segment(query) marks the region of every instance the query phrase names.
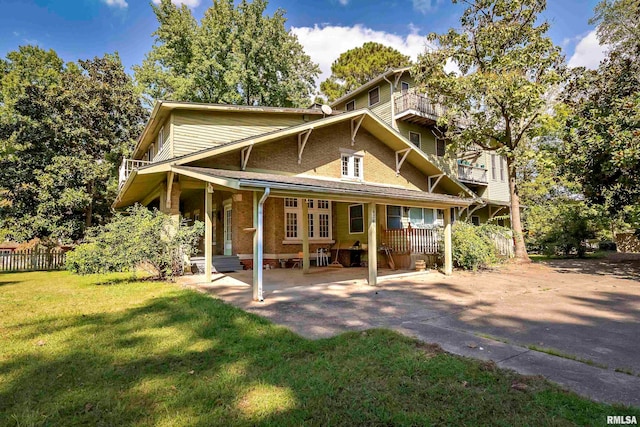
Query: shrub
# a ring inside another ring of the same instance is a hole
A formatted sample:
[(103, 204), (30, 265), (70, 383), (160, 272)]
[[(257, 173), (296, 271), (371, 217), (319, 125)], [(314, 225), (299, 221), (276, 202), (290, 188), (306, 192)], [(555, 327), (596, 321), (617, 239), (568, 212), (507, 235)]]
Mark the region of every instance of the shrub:
[(466, 222), (459, 221), (454, 224), (452, 228), (452, 242), (453, 260), (458, 267), (469, 270), (476, 270), (479, 268), (485, 268), (494, 263), (498, 260), (496, 249), (489, 236), (489, 234), (494, 227), (490, 230), (486, 227), (478, 227)]
[(67, 268), (74, 273), (83, 274), (130, 271), (142, 265), (151, 266), (157, 277), (163, 279), (182, 274), (185, 255), (191, 255), (195, 250), (199, 239), (205, 230), (202, 222), (197, 222), (192, 226), (176, 224), (170, 216), (155, 210), (149, 210), (142, 206), (137, 205), (122, 213), (116, 214), (110, 223), (90, 231), (85, 243), (79, 245), (71, 252), (67, 254)]

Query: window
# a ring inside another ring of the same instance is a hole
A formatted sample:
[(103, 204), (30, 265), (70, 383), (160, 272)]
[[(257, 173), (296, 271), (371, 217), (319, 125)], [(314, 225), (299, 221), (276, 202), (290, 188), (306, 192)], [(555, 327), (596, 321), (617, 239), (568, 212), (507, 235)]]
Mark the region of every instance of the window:
[(404, 94), (408, 92), (410, 87), (409, 83), (402, 81), (401, 84), (401, 90), (402, 94)]
[(436, 155), (440, 157), (441, 157), (445, 156), (446, 152), (446, 143), (444, 139), (436, 138)]
[(341, 154), (341, 174), (342, 178), (363, 179), (363, 170), (362, 155), (352, 154)]
[(164, 142), (164, 127), (162, 127), (159, 132), (157, 138), (157, 142), (158, 152), (161, 152), (163, 148)]
[(479, 226), (480, 224), (480, 218), (477, 216), (471, 216), (471, 223), (476, 226)]
[(497, 177), (496, 170), (496, 156), (495, 154), (491, 154), (491, 176), (493, 181), (496, 181)]
[(399, 229), (403, 228), (402, 225), (402, 206), (387, 206), (387, 229)]
[(409, 221), (412, 227), (431, 226), (435, 224), (434, 217), (435, 219), (434, 209), (428, 208), (409, 208)]
[(505, 158), (502, 156), (500, 156), (500, 181), (504, 182), (505, 180)]
[(409, 138), (410, 142), (414, 144), (415, 146), (420, 147), (421, 145), (421, 134), (416, 132), (411, 132), (410, 130), (409, 134)]
[(356, 205), (349, 205), (349, 233), (352, 234), (364, 233), (364, 214), (363, 216), (364, 209), (362, 204)]
[(444, 211), (441, 209), (437, 209), (436, 212), (436, 219), (435, 224), (441, 226), (445, 225), (444, 224)]
[(199, 221), (200, 219), (200, 211), (198, 208), (196, 211), (195, 209), (193, 213), (194, 221)]
[(380, 96), (379, 87), (376, 87), (368, 92), (369, 104), (369, 106), (372, 106), (376, 104), (380, 101)]
[(497, 225), (503, 227), (505, 226), (505, 222), (504, 219), (501, 218), (497, 220)]
[[(331, 203), (327, 200), (306, 199), (308, 209), (309, 227), (308, 229), (310, 241), (331, 239)], [(298, 221), (302, 214), (303, 199), (291, 198), (285, 198), (284, 204), (285, 218), (285, 242), (288, 240), (298, 242), (302, 239), (302, 221)]]
[(147, 159), (148, 161), (152, 161), (154, 156), (153, 151), (153, 144), (151, 144), (147, 152)]
[(352, 100), (345, 104), (345, 110), (347, 111), (351, 111), (355, 110), (355, 100)]

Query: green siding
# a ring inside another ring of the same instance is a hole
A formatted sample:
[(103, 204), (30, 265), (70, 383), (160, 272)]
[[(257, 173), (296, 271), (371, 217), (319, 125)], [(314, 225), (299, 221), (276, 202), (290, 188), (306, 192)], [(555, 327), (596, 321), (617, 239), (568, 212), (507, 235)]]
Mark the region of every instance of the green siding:
[(367, 243), (367, 227), (368, 221), (367, 204), (363, 204), (364, 222), (364, 233), (357, 233), (353, 234), (349, 233), (349, 206), (358, 203), (343, 203), (337, 202), (334, 206), (334, 234), (333, 239), (337, 242), (344, 244), (353, 244), (357, 239), (362, 243)]
[(173, 115), (174, 156), (180, 156), (233, 141), (286, 128), (304, 123), (303, 116), (297, 115), (242, 113), (214, 113), (177, 111)]

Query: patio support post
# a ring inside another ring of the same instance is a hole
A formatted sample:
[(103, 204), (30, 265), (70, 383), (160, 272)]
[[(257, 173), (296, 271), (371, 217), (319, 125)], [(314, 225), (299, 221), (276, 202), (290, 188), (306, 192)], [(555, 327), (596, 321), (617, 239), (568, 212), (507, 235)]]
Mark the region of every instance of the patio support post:
[(213, 189), (208, 185), (206, 185), (204, 190), (205, 202), (205, 244), (204, 242), (205, 250), (205, 279), (208, 284), (212, 279), (212, 255), (213, 233), (213, 214), (212, 210), (213, 202)]
[(302, 199), (302, 230), (303, 260), (303, 274), (309, 273), (310, 267), (309, 235), (309, 226), (308, 203), (308, 199)]
[(444, 211), (444, 274), (448, 275), (452, 275), (452, 241), (451, 218), (451, 208), (445, 208)]
[(375, 203), (367, 203), (368, 215), (368, 241), (367, 245), (368, 263), (368, 284), (371, 286), (377, 286), (377, 224), (376, 215), (377, 207)]
[(253, 237), (253, 253), (252, 286), (252, 299), (257, 301), (258, 297), (258, 290), (259, 272), (261, 269), (256, 268), (259, 262), (258, 255), (258, 206), (259, 196), (257, 191), (253, 191), (253, 230), (254, 228)]
[(254, 278), (252, 291), (253, 299), (260, 302), (264, 301), (263, 294), (263, 260), (264, 256), (263, 251), (263, 245), (264, 223), (263, 219), (264, 215), (264, 204), (270, 193), (270, 188), (266, 188), (259, 201), (257, 201), (257, 193), (254, 197), (254, 212), (257, 212), (255, 224), (253, 255), (253, 264)]

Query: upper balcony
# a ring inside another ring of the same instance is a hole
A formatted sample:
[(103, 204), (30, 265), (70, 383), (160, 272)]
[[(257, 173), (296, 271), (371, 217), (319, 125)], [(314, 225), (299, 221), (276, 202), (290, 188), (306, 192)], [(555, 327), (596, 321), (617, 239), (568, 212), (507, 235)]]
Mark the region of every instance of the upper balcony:
[(135, 160), (123, 158), (122, 162), (119, 169), (119, 175), (118, 188), (121, 189), (124, 184), (127, 180), (132, 171), (144, 166), (151, 164), (153, 162), (140, 160)]
[(444, 109), (441, 105), (434, 103), (431, 99), (426, 96), (417, 94), (410, 92), (405, 92), (395, 98), (395, 120), (403, 120), (412, 123), (423, 125), (434, 125), (439, 117), (444, 114)]
[(484, 185), (488, 185), (488, 178), (487, 169), (481, 166), (475, 165), (466, 165), (458, 162), (458, 180), (466, 184)]

